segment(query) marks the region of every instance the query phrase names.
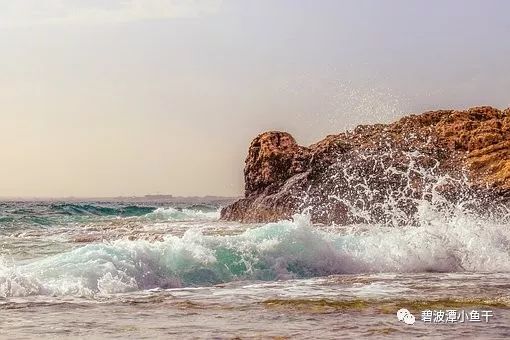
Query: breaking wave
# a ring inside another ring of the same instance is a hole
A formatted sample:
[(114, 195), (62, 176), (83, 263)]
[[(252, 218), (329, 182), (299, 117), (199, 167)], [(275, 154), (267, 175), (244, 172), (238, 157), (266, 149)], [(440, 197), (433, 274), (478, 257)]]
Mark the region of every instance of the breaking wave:
[(128, 205), (117, 203), (53, 203), (48, 205), (42, 204), (30, 204), (28, 208), (26, 203), (20, 203), (21, 208), (0, 211), (0, 231), (8, 227), (23, 228), (34, 226), (41, 226), (45, 227), (55, 225), (60, 225), (72, 222), (88, 222), (92, 220), (115, 218), (136, 218), (153, 221), (181, 221), (214, 220), (219, 219), (220, 213), (217, 207), (204, 205), (195, 205), (183, 208), (178, 208), (174, 207), (164, 208), (145, 205)]
[[(57, 295), (91, 296), (157, 288), (166, 288), (190, 286), (205, 286), (242, 279), (263, 280), (279, 280), (322, 276), (337, 274), (382, 272), (455, 272), (464, 271), (483, 272), (487, 271), (510, 272), (510, 228), (501, 221), (490, 221), (462, 212), (447, 216), (440, 215), (428, 205), (421, 208), (422, 221), (420, 225), (398, 228), (381, 225), (355, 225), (347, 227), (332, 227), (320, 229), (312, 225), (307, 214), (296, 215), (292, 221), (282, 221), (247, 230), (241, 234), (228, 236), (202, 234), (198, 229), (189, 229), (182, 237), (167, 236), (160, 242), (119, 240), (108, 243), (91, 244), (57, 255), (23, 264), (17, 264), (3, 257), (0, 262), (0, 296)], [(166, 209), (153, 213), (173, 216), (176, 212)]]
[(158, 208), (152, 212), (145, 215), (148, 218), (154, 220), (161, 220), (184, 221), (207, 220), (216, 220), (220, 218), (220, 209), (212, 209), (210, 208), (206, 209), (201, 207), (195, 208), (187, 208), (179, 209), (170, 207), (168, 208)]

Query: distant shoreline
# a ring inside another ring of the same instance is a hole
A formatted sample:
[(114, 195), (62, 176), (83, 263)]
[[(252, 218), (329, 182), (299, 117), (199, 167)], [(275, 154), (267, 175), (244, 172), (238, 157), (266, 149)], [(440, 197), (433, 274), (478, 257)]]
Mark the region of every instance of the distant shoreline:
[(73, 196), (65, 197), (27, 197), (5, 196), (0, 196), (0, 201), (41, 202), (57, 202), (61, 201), (72, 202), (149, 202), (158, 202), (181, 203), (191, 203), (214, 202), (233, 202), (239, 199), (241, 197), (217, 196), (212, 195), (200, 196), (184, 196), (162, 195), (146, 195), (144, 196), (124, 196), (102, 197), (77, 197)]

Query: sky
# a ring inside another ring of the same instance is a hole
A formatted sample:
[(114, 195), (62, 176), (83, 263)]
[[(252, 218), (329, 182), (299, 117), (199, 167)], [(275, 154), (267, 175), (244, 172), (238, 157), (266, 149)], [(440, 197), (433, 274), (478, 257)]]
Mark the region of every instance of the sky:
[(193, 0), (0, 0), (0, 196), (36, 197), (144, 195), (153, 194), (238, 196), (243, 192), (243, 167), (249, 144), (256, 135), (267, 130), (289, 131), (300, 144), (307, 145), (360, 124), (390, 122), (406, 114), (429, 110), (487, 105), (503, 108), (510, 107), (510, 0), (427, 0), (331, 0)]

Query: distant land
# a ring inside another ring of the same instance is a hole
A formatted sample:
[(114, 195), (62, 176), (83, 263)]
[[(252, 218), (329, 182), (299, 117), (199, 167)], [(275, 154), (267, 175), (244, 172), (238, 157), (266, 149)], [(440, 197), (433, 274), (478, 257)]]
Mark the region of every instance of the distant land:
[(208, 204), (213, 203), (221, 205), (232, 203), (241, 197), (229, 197), (209, 195), (203, 196), (175, 196), (168, 194), (149, 194), (142, 196), (125, 196), (103, 197), (76, 197), (72, 196), (64, 197), (24, 197), (6, 196), (4, 197), (0, 196), (0, 201), (56, 201), (79, 202), (139, 202), (147, 203), (152, 202), (160, 202), (194, 204)]

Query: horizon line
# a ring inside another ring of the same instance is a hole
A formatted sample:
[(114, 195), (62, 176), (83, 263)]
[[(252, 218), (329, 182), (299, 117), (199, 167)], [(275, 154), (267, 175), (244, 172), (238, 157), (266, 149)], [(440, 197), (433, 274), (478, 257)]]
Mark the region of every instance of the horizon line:
[(206, 194), (208, 195), (191, 195), (187, 196), (181, 195), (159, 194), (149, 194), (147, 195), (134, 195), (128, 196), (124, 195), (110, 196), (76, 196), (72, 195), (66, 196), (6, 196), (0, 196), (0, 201), (5, 200), (48, 200), (71, 199), (76, 199), (74, 200), (82, 199), (84, 200), (101, 199), (154, 199), (158, 198), (163, 199), (174, 199), (207, 198), (230, 199), (237, 199), (243, 196), (229, 196)]

